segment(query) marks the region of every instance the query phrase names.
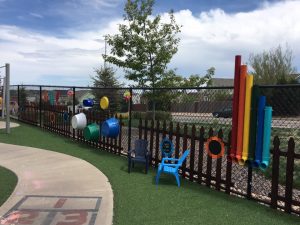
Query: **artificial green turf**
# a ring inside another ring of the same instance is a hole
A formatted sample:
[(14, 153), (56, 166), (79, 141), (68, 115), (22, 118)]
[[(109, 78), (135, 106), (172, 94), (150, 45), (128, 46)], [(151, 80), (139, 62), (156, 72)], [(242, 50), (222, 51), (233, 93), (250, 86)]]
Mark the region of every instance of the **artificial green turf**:
[(5, 168), (0, 166), (0, 206), (4, 203), (11, 194), (13, 191), (17, 183), (18, 178), (17, 177), (13, 172)]
[(153, 224), (172, 225), (195, 224), (216, 225), (220, 224), (229, 225), (261, 225), (300, 224), (300, 218), (277, 211), (261, 205), (255, 202), (231, 196), (185, 180), (182, 182), (182, 186), (178, 189), (174, 178), (166, 175), (162, 175), (158, 186), (155, 185), (154, 180), (156, 170), (151, 168), (148, 175), (143, 174), (143, 166), (136, 166), (131, 174), (127, 173), (127, 159), (98, 149), (94, 149), (55, 134), (44, 131), (38, 128), (22, 124), (21, 127), (11, 129), (11, 133), (9, 136), (0, 130), (0, 141), (2, 142), (29, 146), (51, 150), (67, 154), (84, 159), (100, 169), (110, 179), (114, 194), (114, 224), (119, 225), (147, 225)]

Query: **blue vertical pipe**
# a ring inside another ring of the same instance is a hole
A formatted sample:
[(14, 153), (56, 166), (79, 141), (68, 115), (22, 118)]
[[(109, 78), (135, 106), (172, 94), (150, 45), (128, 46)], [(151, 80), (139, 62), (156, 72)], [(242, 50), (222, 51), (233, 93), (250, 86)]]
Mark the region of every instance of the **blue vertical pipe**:
[(268, 106), (266, 106), (264, 112), (264, 125), (263, 140), (263, 144), (262, 161), (259, 167), (263, 170), (264, 170), (269, 166), (270, 156), (270, 148), (271, 134), (272, 116), (272, 107)]
[(257, 119), (258, 117), (257, 125), (257, 129), (256, 144), (255, 155), (255, 159), (253, 165), (255, 167), (259, 167), (260, 164), (262, 160), (262, 156), (263, 140), (264, 121), (264, 110), (266, 102), (266, 97), (264, 96), (260, 96), (259, 98), (258, 109)]

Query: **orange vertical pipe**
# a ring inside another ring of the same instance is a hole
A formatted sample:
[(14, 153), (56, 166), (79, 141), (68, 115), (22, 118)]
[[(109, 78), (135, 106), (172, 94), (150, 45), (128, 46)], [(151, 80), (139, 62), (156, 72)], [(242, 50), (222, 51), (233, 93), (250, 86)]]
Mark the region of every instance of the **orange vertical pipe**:
[(235, 160), (237, 161), (241, 160), (242, 156), (243, 148), (243, 132), (244, 122), (245, 102), (245, 92), (246, 82), (247, 70), (247, 66), (245, 65), (241, 65), (240, 72), (240, 82), (239, 95), (239, 99), (238, 110), (239, 108), (238, 115), (237, 134), (237, 146)]

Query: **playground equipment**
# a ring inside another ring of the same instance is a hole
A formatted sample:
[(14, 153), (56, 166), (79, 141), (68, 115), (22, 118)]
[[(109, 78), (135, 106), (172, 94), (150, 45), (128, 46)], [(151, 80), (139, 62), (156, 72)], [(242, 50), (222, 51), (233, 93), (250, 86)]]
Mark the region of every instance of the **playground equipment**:
[(0, 66), (0, 68), (5, 68), (5, 76), (4, 78), (0, 78), (0, 85), (3, 79), (2, 97), (2, 101), (1, 108), (1, 111), (2, 109), (1, 116), (3, 120), (5, 115), (6, 115), (6, 133), (9, 134), (10, 132), (10, 112), (9, 108), (10, 96), (10, 64), (6, 63), (4, 66)]
[(72, 117), (71, 123), (73, 128), (76, 129), (84, 129), (86, 127), (87, 123), (87, 119), (84, 113), (80, 113), (75, 115)]
[(238, 55), (236, 56), (235, 57), (235, 61), (234, 80), (234, 89), (233, 100), (233, 104), (232, 111), (233, 109), (232, 122), (232, 128), (231, 151), (229, 157), (230, 160), (233, 160), (235, 157), (236, 152), (237, 148), (237, 139), (238, 121), (238, 117), (239, 99), (240, 79), (240, 71), (241, 61), (241, 57), (242, 56)]
[(205, 149), (210, 157), (215, 158), (221, 158), (224, 154), (225, 150), (225, 146), (223, 141), (219, 138), (214, 136), (212, 137), (210, 137), (205, 144)]
[(251, 93), (253, 85), (253, 75), (247, 75), (246, 78), (245, 98), (244, 120), (243, 139), (243, 148), (242, 157), (239, 161), (240, 166), (241, 165), (244, 165), (248, 158), (249, 146), (249, 136), (250, 128), (249, 130), (250, 120), (250, 113), (251, 107), (250, 109), (251, 103)]
[(91, 124), (85, 127), (83, 131), (84, 138), (88, 141), (92, 140), (97, 141), (99, 139), (100, 135), (100, 129), (98, 124), (94, 123), (92, 124)]
[(265, 107), (264, 122), (264, 126), (263, 141), (263, 145), (262, 160), (260, 166), (261, 169), (264, 170), (269, 166), (270, 154), (270, 144), (271, 132), (272, 114), (272, 107)]
[(242, 156), (243, 144), (243, 138), (244, 122), (245, 102), (245, 87), (247, 72), (247, 67), (246, 65), (242, 65), (240, 69), (240, 79), (239, 98), (238, 109), (238, 113), (237, 136), (237, 143), (236, 154), (234, 160), (238, 161), (241, 160)]
[[(247, 65), (240, 65), (241, 60), (241, 56), (236, 56), (235, 61), (235, 71), (233, 111), (232, 124), (232, 137), (231, 142), (232, 148), (228, 157), (228, 159), (237, 162), (241, 165), (249, 164), (249, 166), (259, 167), (264, 171), (269, 164), (270, 152), (270, 147), (272, 107), (266, 107), (266, 96), (260, 96), (258, 87), (253, 85), (253, 75), (247, 75)], [(265, 115), (268, 115), (268, 120), (265, 120)]]
[(260, 165), (262, 158), (262, 152), (263, 138), (264, 120), (264, 110), (266, 102), (266, 97), (264, 96), (260, 96), (259, 100), (258, 111), (258, 123), (256, 143), (255, 154), (255, 159), (253, 163), (254, 166), (257, 167)]
[(122, 117), (122, 119), (128, 119), (129, 117), (129, 112), (124, 112), (126, 113), (117, 113), (116, 112), (115, 117), (119, 119)]
[(160, 145), (160, 149), (162, 152), (162, 157), (169, 157), (169, 158), (171, 157), (174, 150), (174, 146), (172, 142), (172, 141), (167, 138), (165, 138), (161, 141)]
[(110, 118), (103, 122), (101, 126), (101, 135), (105, 137), (109, 137), (114, 138), (118, 136), (120, 131), (120, 127), (119, 122), (116, 118)]
[(93, 107), (94, 106), (94, 102), (93, 99), (84, 99), (83, 102), (83, 106), (86, 107)]
[(106, 109), (109, 107), (109, 99), (105, 96), (101, 98), (100, 101), (100, 105), (101, 109), (105, 110)]

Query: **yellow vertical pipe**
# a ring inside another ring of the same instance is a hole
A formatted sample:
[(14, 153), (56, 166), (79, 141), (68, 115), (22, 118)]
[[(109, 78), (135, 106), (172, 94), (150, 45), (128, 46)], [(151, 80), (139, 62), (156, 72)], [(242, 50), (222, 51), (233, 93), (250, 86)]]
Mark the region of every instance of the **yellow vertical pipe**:
[(251, 98), (253, 83), (253, 75), (247, 75), (246, 80), (245, 99), (245, 109), (244, 118), (243, 143), (243, 147), (242, 158), (239, 162), (240, 165), (244, 165), (247, 159), (248, 159), (249, 145), (249, 141), (250, 123), (250, 118), (251, 102)]

